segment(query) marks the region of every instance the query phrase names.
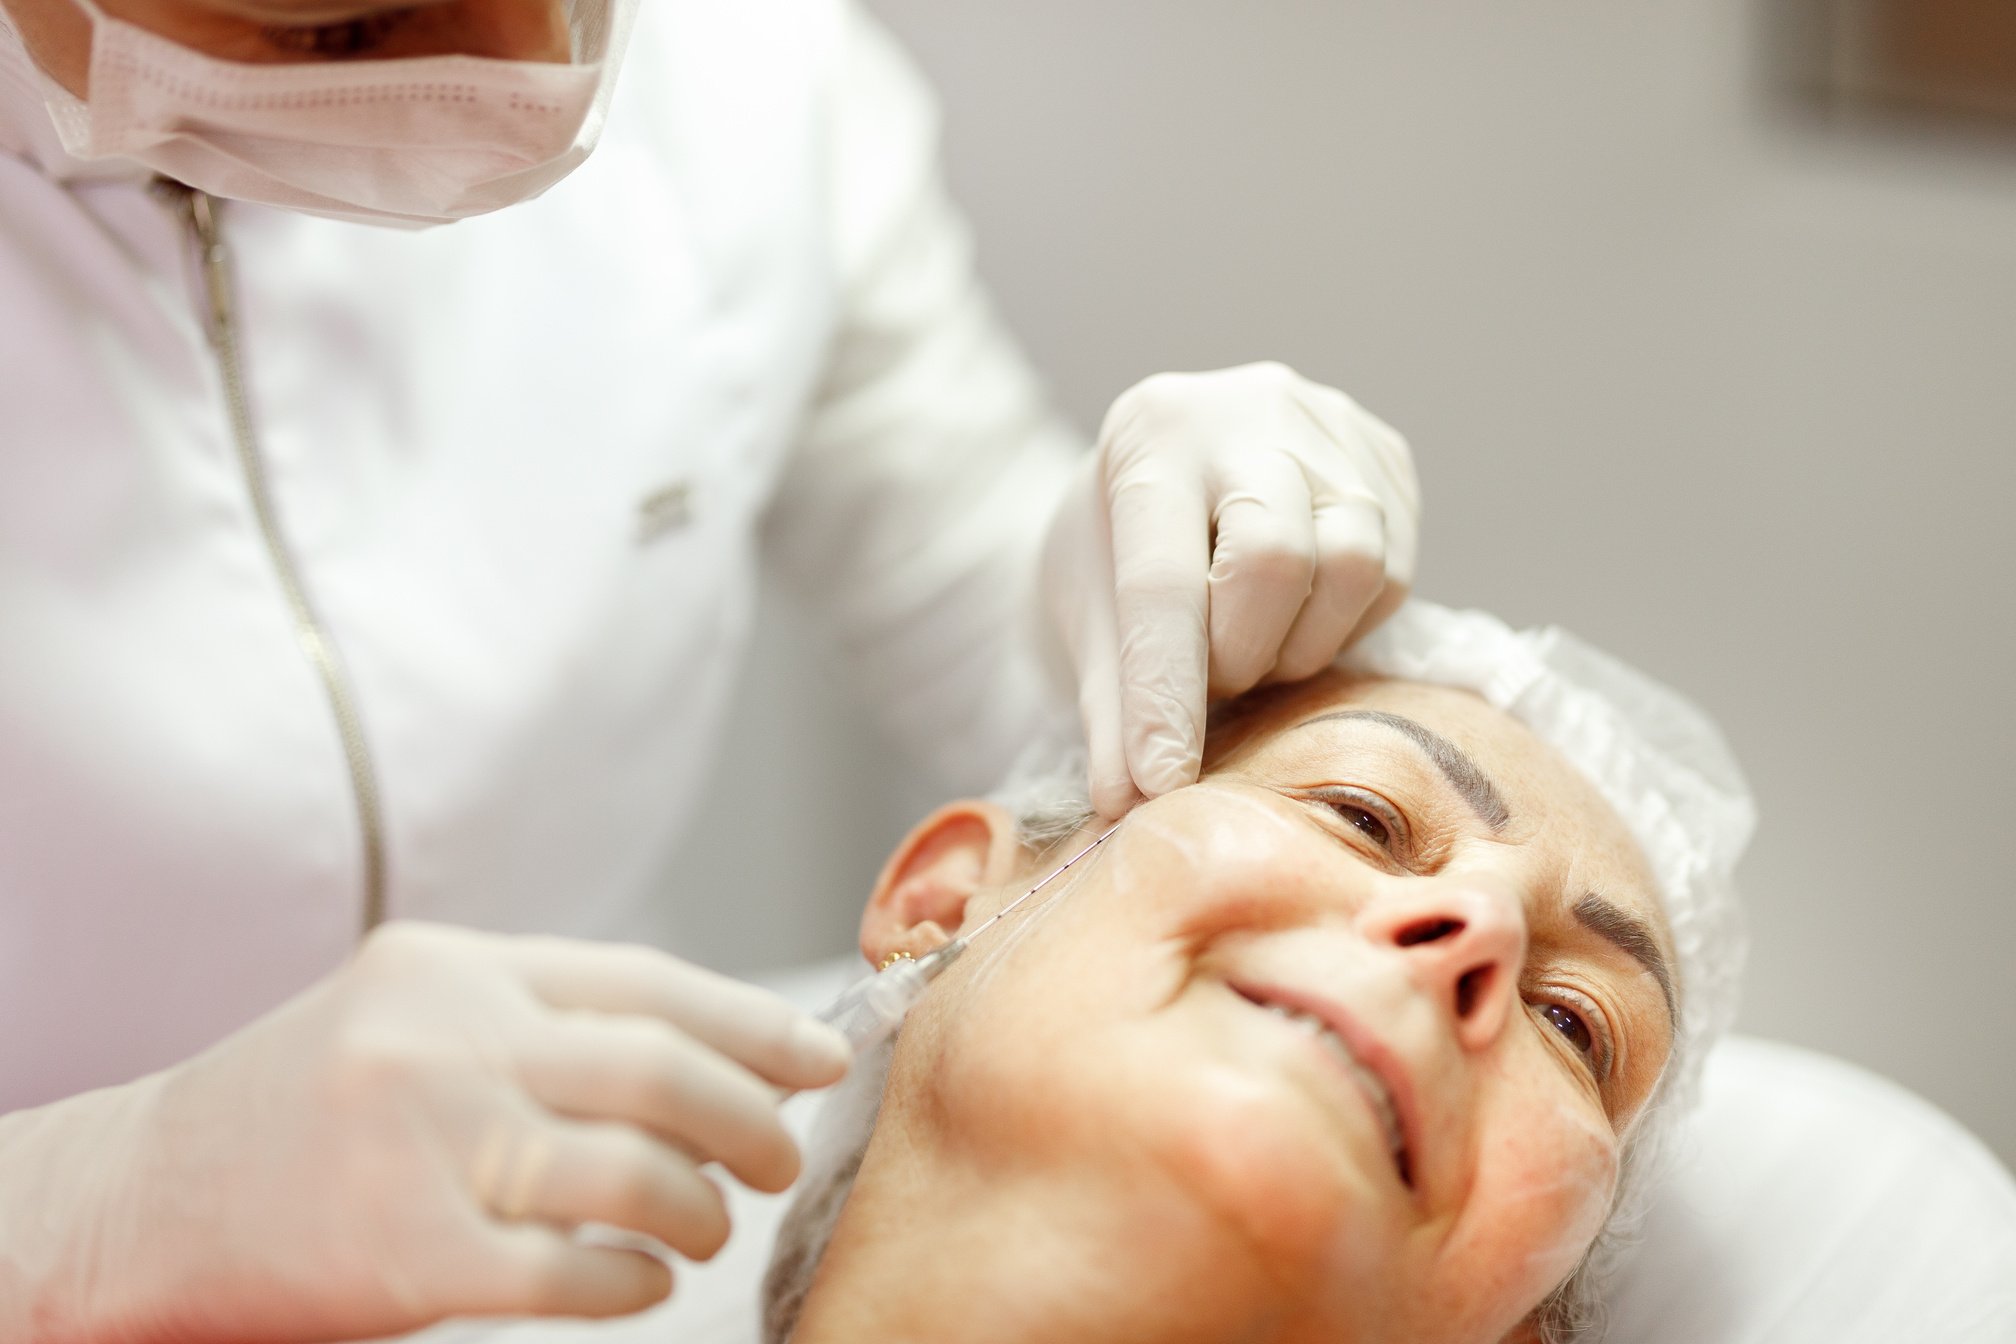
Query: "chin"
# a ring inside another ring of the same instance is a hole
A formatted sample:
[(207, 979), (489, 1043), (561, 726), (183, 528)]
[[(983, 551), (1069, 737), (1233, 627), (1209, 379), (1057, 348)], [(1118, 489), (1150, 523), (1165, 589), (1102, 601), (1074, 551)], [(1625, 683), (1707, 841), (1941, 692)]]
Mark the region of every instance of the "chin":
[(1144, 1121), (1154, 1126), (1149, 1146), (1166, 1172), (1225, 1235), (1248, 1247), (1282, 1278), (1332, 1282), (1365, 1252), (1388, 1244), (1401, 1233), (1379, 1172), (1367, 1171), (1351, 1147), (1307, 1102), (1279, 1084), (1226, 1068), (1200, 1077)]

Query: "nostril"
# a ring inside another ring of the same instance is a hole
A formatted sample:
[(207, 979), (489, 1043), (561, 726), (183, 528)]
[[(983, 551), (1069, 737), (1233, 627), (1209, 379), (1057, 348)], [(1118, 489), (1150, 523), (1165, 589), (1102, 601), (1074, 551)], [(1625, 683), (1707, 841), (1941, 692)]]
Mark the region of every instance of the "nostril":
[(1395, 936), (1395, 942), (1403, 948), (1451, 937), (1465, 928), (1464, 921), (1443, 917), (1416, 921), (1403, 927)]
[(1477, 1004), (1488, 991), (1493, 968), (1487, 965), (1465, 972), (1457, 981), (1455, 996), (1456, 1013), (1459, 1020), (1468, 1018)]

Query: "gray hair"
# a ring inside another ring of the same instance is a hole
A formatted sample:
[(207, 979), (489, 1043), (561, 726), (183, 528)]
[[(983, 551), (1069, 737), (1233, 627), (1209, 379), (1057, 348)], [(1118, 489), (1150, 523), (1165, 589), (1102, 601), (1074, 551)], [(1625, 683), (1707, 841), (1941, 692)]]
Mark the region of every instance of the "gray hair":
[[(1678, 1121), (1692, 1103), (1703, 1057), (1731, 1020), (1744, 943), (1731, 873), (1754, 824), (1754, 812), (1740, 772), (1712, 721), (1674, 692), (1557, 630), (1515, 631), (1485, 613), (1453, 611), (1415, 600), (1338, 664), (1348, 672), (1469, 689), (1532, 729), (1593, 782), (1633, 832), (1653, 869), (1674, 935), (1680, 975), (1681, 1021), (1666, 1069), (1625, 1140), (1610, 1216), (1579, 1265), (1541, 1304), (1534, 1319), (1546, 1344), (1601, 1337), (1603, 1288), (1638, 1234), (1672, 1147)], [(764, 1344), (786, 1343), (866, 1152), (894, 1048), (893, 1039), (861, 1061), (829, 1098), (808, 1147), (805, 1175), (784, 1222), (764, 1285)], [(1032, 856), (1042, 855), (1093, 821), (1083, 750), (1042, 743), (1028, 751), (992, 798), (1017, 817), (1019, 839)]]

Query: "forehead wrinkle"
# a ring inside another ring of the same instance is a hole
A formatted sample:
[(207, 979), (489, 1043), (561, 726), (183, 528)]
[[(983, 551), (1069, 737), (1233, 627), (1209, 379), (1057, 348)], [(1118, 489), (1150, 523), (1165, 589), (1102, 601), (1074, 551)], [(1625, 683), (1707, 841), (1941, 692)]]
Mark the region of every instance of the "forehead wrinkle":
[(1669, 962), (1647, 922), (1595, 892), (1589, 892), (1576, 901), (1571, 911), (1578, 923), (1633, 959), (1655, 979), (1661, 990), (1669, 1020), (1669, 1029), (1677, 1032), (1678, 1013), (1676, 988)]
[(1355, 709), (1330, 712), (1307, 720), (1296, 726), (1304, 727), (1331, 720), (1351, 720), (1372, 722), (1404, 734), (1423, 752), (1471, 807), (1472, 811), (1496, 833), (1502, 832), (1511, 817), (1509, 808), (1493, 782), (1471, 758), (1453, 743), (1411, 718), (1378, 710)]

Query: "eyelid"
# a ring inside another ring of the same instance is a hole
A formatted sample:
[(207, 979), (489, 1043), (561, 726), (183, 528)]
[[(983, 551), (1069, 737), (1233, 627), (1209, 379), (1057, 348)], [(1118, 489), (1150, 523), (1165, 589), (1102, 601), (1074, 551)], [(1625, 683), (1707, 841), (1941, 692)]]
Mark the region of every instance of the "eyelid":
[[(1617, 1040), (1610, 1016), (1595, 999), (1584, 993), (1561, 985), (1549, 983), (1536, 986), (1532, 993), (1544, 1001), (1553, 1002), (1576, 1011), (1590, 1028), (1597, 1040), (1598, 1050), (1596, 1058), (1591, 1060), (1598, 1083), (1607, 1085), (1614, 1071)], [(1541, 1028), (1559, 1037), (1559, 1032), (1542, 1018)]]
[(1302, 791), (1304, 796), (1334, 808), (1340, 804), (1359, 808), (1378, 818), (1388, 829), (1390, 844), (1387, 848), (1388, 853), (1397, 860), (1412, 853), (1412, 833), (1404, 813), (1388, 800), (1376, 793), (1360, 787), (1344, 785), (1329, 785)]

